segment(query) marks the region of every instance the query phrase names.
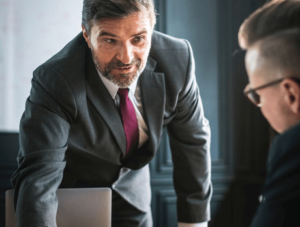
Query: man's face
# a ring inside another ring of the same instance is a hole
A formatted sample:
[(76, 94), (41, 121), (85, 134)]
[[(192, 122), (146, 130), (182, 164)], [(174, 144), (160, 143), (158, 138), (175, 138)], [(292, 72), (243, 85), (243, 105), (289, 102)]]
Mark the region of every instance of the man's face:
[(105, 77), (117, 85), (122, 88), (126, 88), (138, 77), (145, 67), (149, 53), (151, 45), (152, 28), (148, 12), (136, 12), (124, 18), (114, 19), (103, 19), (94, 24), (91, 29), (89, 36), (83, 28), (83, 34), (92, 52), (94, 62), (96, 67), (101, 73)]
[[(260, 97), (261, 111), (264, 116), (270, 124), (277, 132), (281, 133), (286, 130), (287, 126), (287, 120), (286, 118), (287, 114), (287, 110), (284, 99), (284, 94), (282, 94), (282, 90), (279, 83), (275, 85), (271, 86), (261, 89), (257, 90), (257, 93)], [(260, 59), (259, 52), (258, 48), (254, 48), (247, 51), (245, 62), (249, 80), (250, 87), (253, 89), (271, 82), (271, 81), (265, 79), (267, 75), (271, 72), (268, 65), (264, 64), (264, 62)]]

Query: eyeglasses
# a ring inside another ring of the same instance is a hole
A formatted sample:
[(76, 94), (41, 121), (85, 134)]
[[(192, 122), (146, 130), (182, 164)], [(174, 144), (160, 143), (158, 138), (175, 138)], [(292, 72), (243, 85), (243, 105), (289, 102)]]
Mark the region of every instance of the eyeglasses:
[[(276, 80), (272, 82), (266, 84), (253, 89), (251, 88), (249, 83), (244, 90), (244, 93), (251, 102), (255, 105), (259, 107), (261, 107), (260, 98), (256, 91), (276, 84), (279, 83), (285, 79), (287, 78), (283, 78)], [(300, 79), (292, 78), (289, 79), (293, 79), (295, 82), (300, 83)]]

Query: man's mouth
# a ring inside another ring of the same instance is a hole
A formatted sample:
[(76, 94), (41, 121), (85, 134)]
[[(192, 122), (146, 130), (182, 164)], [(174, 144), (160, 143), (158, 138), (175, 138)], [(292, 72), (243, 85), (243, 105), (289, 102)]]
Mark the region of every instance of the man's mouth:
[(129, 69), (133, 66), (128, 66), (130, 67), (120, 67), (120, 69), (127, 70), (125, 69)]
[(132, 64), (131, 66), (121, 67), (115, 67), (116, 70), (124, 72), (131, 72), (134, 68), (134, 67)]

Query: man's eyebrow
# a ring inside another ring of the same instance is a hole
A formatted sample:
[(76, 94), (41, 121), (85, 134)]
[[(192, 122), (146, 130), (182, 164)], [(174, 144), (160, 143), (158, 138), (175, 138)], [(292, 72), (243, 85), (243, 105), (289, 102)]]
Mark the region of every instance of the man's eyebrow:
[(117, 37), (117, 36), (111, 33), (103, 31), (104, 32), (100, 32), (99, 37), (104, 36)]
[(147, 30), (145, 29), (143, 30), (142, 31), (138, 33), (133, 35), (132, 37), (141, 35), (142, 34), (147, 33)]
[[(102, 32), (100, 32), (99, 37), (104, 36), (117, 37), (115, 34), (104, 31)], [(147, 30), (145, 29), (140, 32), (136, 34), (132, 35), (132, 37), (138, 36), (142, 34), (147, 33)]]

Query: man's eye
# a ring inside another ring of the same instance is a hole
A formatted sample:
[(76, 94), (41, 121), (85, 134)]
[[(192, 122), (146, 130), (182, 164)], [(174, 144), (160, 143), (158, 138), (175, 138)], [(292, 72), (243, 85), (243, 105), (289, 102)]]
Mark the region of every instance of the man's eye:
[(135, 37), (134, 40), (136, 42), (141, 42), (142, 41), (144, 37), (142, 36), (137, 36), (139, 37)]
[(116, 41), (113, 39), (105, 39), (104, 41), (108, 43), (114, 43)]

